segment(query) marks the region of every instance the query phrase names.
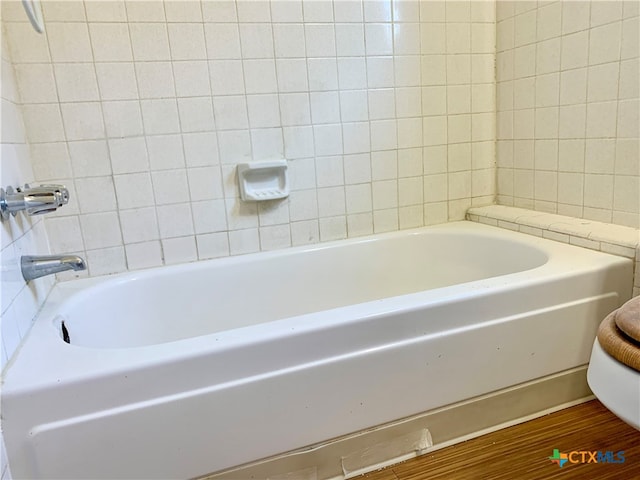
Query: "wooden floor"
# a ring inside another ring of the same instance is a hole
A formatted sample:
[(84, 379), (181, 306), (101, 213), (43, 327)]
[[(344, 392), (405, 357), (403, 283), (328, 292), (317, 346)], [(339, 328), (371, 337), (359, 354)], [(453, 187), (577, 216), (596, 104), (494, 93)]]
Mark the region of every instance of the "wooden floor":
[[(640, 432), (627, 425), (612, 414), (596, 400), (570, 408), (521, 424), (479, 437), (357, 478), (371, 480), (538, 480), (556, 479), (603, 480), (610, 479), (627, 480), (640, 479)], [(548, 460), (555, 449), (568, 454), (573, 451), (624, 451), (625, 462), (616, 464), (596, 463), (565, 463), (562, 468)]]

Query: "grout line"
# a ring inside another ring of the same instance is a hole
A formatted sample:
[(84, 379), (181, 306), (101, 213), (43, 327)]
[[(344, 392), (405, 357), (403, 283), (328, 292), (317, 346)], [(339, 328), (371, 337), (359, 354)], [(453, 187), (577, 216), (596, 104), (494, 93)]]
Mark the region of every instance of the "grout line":
[[(127, 31), (132, 53), (132, 62), (134, 77), (136, 85), (137, 99), (132, 100), (137, 102), (140, 113), (140, 118), (142, 125), (142, 134), (132, 138), (142, 138), (144, 142), (147, 159), (149, 165), (148, 176), (151, 189), (151, 193), (154, 200), (154, 213), (158, 230), (158, 238), (159, 236), (159, 225), (155, 200), (155, 193), (153, 187), (153, 179), (151, 173), (151, 162), (149, 156), (148, 136), (146, 128), (142, 106), (142, 99), (140, 95), (140, 81), (138, 71), (135, 67), (137, 62), (133, 50), (133, 43), (131, 35), (131, 25), (133, 22), (128, 22), (128, 11), (125, 3), (125, 16), (127, 20)], [(116, 175), (128, 175), (128, 173), (114, 174), (112, 169), (112, 175), (114, 188), (116, 199), (116, 208), (122, 241), (122, 247), (125, 264), (125, 271), (131, 270), (129, 258), (126, 247), (134, 242), (126, 243), (124, 239), (124, 234), (121, 222), (121, 212), (129, 210), (133, 210), (146, 207), (134, 207), (127, 209), (121, 209), (115, 185), (115, 179)], [(166, 26), (166, 16), (163, 3), (162, 7), (163, 9), (164, 22), (153, 22), (156, 23), (161, 23)], [(161, 263), (164, 264), (164, 256), (161, 243), (160, 245)], [(169, 34), (167, 30), (167, 44), (170, 50)], [(107, 145), (110, 153), (110, 147), (108, 138), (106, 138)], [(173, 68), (171, 64), (172, 74), (173, 77)], [(134, 172), (143, 174), (146, 172)], [(158, 100), (156, 99), (144, 99), (147, 100)]]
[[(231, 249), (229, 217), (228, 213), (229, 209), (228, 199), (226, 193), (226, 182), (225, 173), (223, 167), (222, 153), (220, 145), (218, 122), (216, 118), (214, 96), (214, 91), (211, 73), (212, 69), (211, 64), (212, 60), (209, 55), (209, 47), (206, 40), (207, 38), (204, 17), (203, 3), (199, 1), (201, 14), (203, 19), (203, 30), (205, 51), (207, 57), (206, 62), (209, 81), (210, 96), (212, 115), (215, 127), (213, 131), (216, 141), (216, 151), (218, 159), (218, 163), (217, 167), (220, 178), (222, 190), (222, 200), (224, 207), (224, 211), (227, 237), (228, 255), (231, 256)], [(193, 226), (193, 240), (196, 250), (196, 260), (201, 260), (203, 258), (198, 247), (196, 228), (195, 216), (193, 212), (193, 202), (190, 201), (189, 207)], [(237, 26), (239, 47), (241, 48), (241, 42), (237, 6), (235, 2), (233, 4), (236, 22), (227, 22), (224, 24), (234, 24)], [(185, 167), (188, 173), (188, 166), (186, 150), (184, 146), (184, 133), (181, 134), (185, 161)], [(240, 58), (240, 64), (243, 77), (243, 84), (245, 83), (244, 74), (244, 66)], [(249, 124), (248, 111), (248, 105), (247, 108), (247, 121)], [(218, 61), (223, 59), (214, 59)], [(245, 96), (246, 94), (246, 85), (245, 87)], [(210, 133), (208, 132), (199, 132), (202, 133)]]
[[(280, 139), (282, 147), (282, 156), (288, 165), (289, 161), (286, 157), (285, 150), (285, 145), (284, 128), (282, 120), (282, 111), (279, 92), (279, 79), (277, 63), (275, 32), (274, 26), (276, 23), (273, 19), (273, 2), (270, 2), (269, 7), (270, 20), (273, 51), (273, 66), (275, 74), (275, 82), (276, 80), (275, 92), (267, 94), (275, 97), (277, 102), (279, 126), (275, 127), (267, 127), (272, 129), (277, 128), (280, 133)], [(289, 231), (289, 246), (294, 246), (293, 241), (291, 211), (291, 190), (287, 198), (279, 201), (278, 208), (282, 208), (282, 204), (286, 204), (288, 221), (287, 224)], [(303, 28), (303, 35), (305, 39), (305, 68), (308, 78), (308, 59), (306, 56), (306, 35)], [(309, 86), (309, 81), (307, 77), (307, 83)], [(302, 13), (302, 3), (301, 6), (301, 15)], [(285, 225), (281, 223), (279, 225)]]
[[(63, 143), (65, 146), (65, 151), (69, 158), (69, 166), (72, 176), (70, 180), (73, 185), (74, 194), (77, 196), (78, 191), (75, 174), (71, 158), (68, 138), (67, 129), (62, 112), (62, 107), (63, 103), (60, 100), (60, 95), (58, 85), (58, 80), (55, 67), (56, 63), (54, 60), (48, 34), (45, 28), (44, 38), (48, 55), (49, 55), (51, 70), (54, 80), (54, 86), (57, 102), (57, 107), (60, 117), (60, 122), (64, 136), (64, 140), (56, 143)], [(78, 208), (78, 212), (64, 217), (69, 218), (74, 218), (77, 223), (83, 248), (77, 253), (81, 253), (83, 257), (86, 257), (86, 244), (80, 218), (82, 213), (78, 198), (77, 204)], [(95, 60), (88, 23), (89, 22), (85, 22), (88, 40), (91, 50), (92, 60)], [(104, 116), (101, 103), (100, 108), (103, 132), (106, 136), (106, 129), (104, 121)], [(97, 75), (94, 64), (93, 72), (96, 77), (96, 87), (99, 93), (99, 88), (97, 80)], [(55, 281), (54, 286), (59, 280), (59, 274), (54, 275)], [(86, 18), (86, 9), (83, 2), (82, 8)], [(26, 143), (30, 145), (27, 138)], [(49, 250), (52, 250), (50, 243)], [(111, 159), (109, 162), (111, 168)], [(46, 19), (42, 21), (46, 23)], [(87, 274), (89, 269), (87, 267)]]
[[(394, 21), (393, 7), (389, 1), (391, 20), (390, 24), (391, 34), (391, 44), (393, 76), (393, 82), (394, 112), (395, 140), (395, 147), (394, 151), (395, 159), (395, 172), (394, 179), (396, 192), (395, 204), (396, 230), (400, 230), (400, 211), (399, 174), (399, 154), (400, 150), (399, 133), (398, 98), (398, 71), (396, 61), (399, 55), (396, 53), (395, 27), (399, 24)], [(407, 56), (405, 54), (401, 56)]]
[(618, 148), (618, 139), (620, 138), (618, 133), (619, 125), (618, 121), (620, 110), (620, 104), (621, 100), (620, 95), (621, 82), (622, 64), (622, 50), (623, 38), (624, 14), (620, 20), (620, 42), (617, 56), (618, 60), (610, 63), (617, 63), (618, 68), (616, 96), (615, 123), (615, 137), (613, 140), (613, 156), (612, 175), (613, 179), (611, 205), (611, 220), (613, 223), (615, 208), (615, 201), (616, 183), (616, 179), (621, 175), (616, 175), (615, 171)]
[[(339, 88), (337, 93), (338, 101), (338, 113), (340, 121), (340, 126), (342, 142), (342, 152), (339, 156), (341, 157), (341, 165), (342, 173), (341, 178), (342, 182), (341, 184), (345, 207), (343, 215), (344, 219), (344, 226), (345, 238), (349, 238), (349, 229), (347, 201), (347, 188), (345, 172), (345, 158), (347, 154), (345, 146), (345, 133), (344, 129), (345, 121), (343, 118), (342, 105), (342, 98), (340, 89)], [(336, 20), (335, 1), (332, 5), (333, 22), (332, 24), (333, 32), (333, 37), (335, 52), (335, 56), (329, 58), (335, 58), (336, 72), (337, 74), (338, 52), (337, 28), (338, 23)], [(357, 123), (353, 121), (346, 123)], [(317, 174), (316, 176), (316, 187), (317, 185)], [(307, 70), (307, 74), (309, 77), (308, 68)], [(316, 164), (316, 173), (317, 171), (317, 162)], [(365, 33), (363, 27), (363, 34)]]
[[(378, 180), (374, 180), (373, 169), (374, 150), (371, 144), (372, 138), (372, 128), (371, 111), (369, 79), (369, 66), (367, 50), (367, 44), (366, 27), (367, 23), (365, 16), (365, 3), (361, 1), (362, 9), (362, 17), (363, 47), (363, 55), (365, 70), (365, 88), (367, 92), (367, 108), (369, 113), (367, 122), (370, 146), (368, 154), (370, 175), (370, 194), (371, 208), (370, 212), (371, 216), (371, 235), (376, 232), (375, 218), (374, 185)], [(396, 118), (396, 113), (395, 90), (393, 90), (393, 102), (394, 118)], [(378, 118), (373, 121), (377, 122), (388, 119), (384, 118)], [(377, 87), (376, 90), (381, 90), (385, 87)], [(394, 70), (394, 79), (395, 77), (395, 68)]]
[[(586, 84), (585, 88), (584, 119), (584, 128), (583, 132), (584, 144), (582, 152), (582, 169), (581, 173), (583, 186), (582, 191), (582, 214), (584, 217), (586, 205), (585, 202), (586, 178), (586, 155), (587, 133), (587, 107), (588, 101), (589, 79), (589, 71), (591, 66), (589, 60), (590, 50), (591, 28), (587, 28), (587, 65), (585, 66)], [(589, 2), (589, 25), (590, 27), (592, 13), (591, 2)]]

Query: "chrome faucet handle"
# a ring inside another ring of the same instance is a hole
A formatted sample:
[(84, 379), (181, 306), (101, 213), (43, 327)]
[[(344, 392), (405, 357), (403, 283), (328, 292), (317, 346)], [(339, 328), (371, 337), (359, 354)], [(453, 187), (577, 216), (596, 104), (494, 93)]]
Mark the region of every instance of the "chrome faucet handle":
[(28, 215), (36, 215), (54, 211), (59, 208), (68, 203), (69, 199), (69, 191), (65, 186), (61, 185), (47, 184), (32, 188), (26, 183), (23, 192), (25, 205)]
[(28, 215), (38, 215), (54, 211), (69, 202), (69, 191), (65, 186), (48, 184), (32, 187), (26, 184), (23, 188), (18, 187), (15, 191), (12, 187), (7, 187), (6, 191), (0, 188), (0, 210), (3, 218), (8, 218), (9, 213), (15, 216), (18, 211), (25, 210)]

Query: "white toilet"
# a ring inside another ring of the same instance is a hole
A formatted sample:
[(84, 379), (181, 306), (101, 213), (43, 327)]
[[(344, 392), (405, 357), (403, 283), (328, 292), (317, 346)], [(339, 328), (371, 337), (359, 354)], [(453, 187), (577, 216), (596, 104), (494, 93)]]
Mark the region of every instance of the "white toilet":
[(603, 350), (596, 338), (593, 348), (587, 375), (588, 384), (596, 397), (612, 412), (621, 419), (640, 431), (640, 373), (617, 361)]
[(601, 324), (593, 348), (587, 375), (588, 384), (595, 395), (607, 408), (620, 418), (640, 431), (640, 297), (635, 297), (605, 318)]

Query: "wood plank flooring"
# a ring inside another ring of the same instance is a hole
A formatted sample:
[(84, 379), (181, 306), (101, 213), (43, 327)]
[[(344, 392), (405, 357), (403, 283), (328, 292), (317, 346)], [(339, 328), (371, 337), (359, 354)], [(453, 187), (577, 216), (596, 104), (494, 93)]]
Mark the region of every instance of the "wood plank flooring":
[[(605, 480), (609, 479), (626, 480), (640, 479), (640, 432), (627, 425), (612, 414), (597, 399), (531, 421), (479, 437), (357, 478), (369, 480), (552, 480)], [(567, 454), (573, 451), (624, 451), (625, 463), (565, 463), (562, 468), (548, 460), (554, 449)]]

